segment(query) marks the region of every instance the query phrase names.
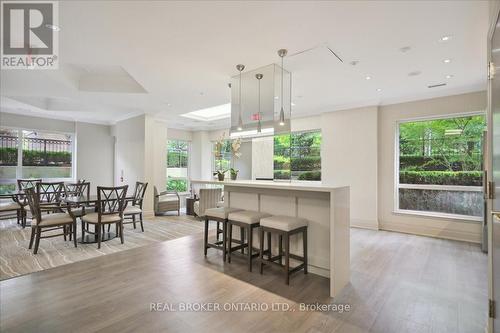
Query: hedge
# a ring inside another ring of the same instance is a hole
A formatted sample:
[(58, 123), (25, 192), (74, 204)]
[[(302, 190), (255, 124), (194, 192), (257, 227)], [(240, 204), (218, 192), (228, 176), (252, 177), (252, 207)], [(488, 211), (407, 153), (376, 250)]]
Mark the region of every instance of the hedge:
[[(23, 165), (28, 166), (50, 165), (61, 166), (71, 166), (71, 152), (57, 152), (47, 151), (47, 152), (32, 150), (23, 150)], [(0, 165), (17, 165), (17, 148), (0, 148)]]
[(274, 179), (290, 179), (290, 171), (286, 170), (275, 170), (274, 173)]
[(321, 169), (321, 157), (319, 156), (311, 156), (313, 157), (292, 158), (291, 161), (291, 170), (294, 171), (310, 171), (314, 170)]
[(321, 179), (321, 171), (308, 171), (310, 172), (305, 172), (299, 175), (298, 180), (318, 181), (322, 180)]
[[(449, 166), (451, 166), (451, 169), (455, 171), (460, 171), (464, 169), (463, 161), (455, 161), (447, 162), (443, 157), (437, 156), (433, 157), (425, 156), (400, 156), (400, 170), (409, 169), (415, 171), (419, 170), (426, 171), (445, 171), (449, 170)], [(481, 156), (477, 156), (471, 161), (466, 163), (465, 168), (470, 167), (474, 164), (479, 165), (481, 162)]]
[(71, 152), (47, 152), (31, 150), (23, 150), (23, 165), (30, 166), (46, 165), (71, 166)]
[(180, 168), (178, 167), (183, 168), (187, 167), (188, 161), (187, 153), (185, 152), (168, 152), (167, 157), (167, 167)]
[(0, 165), (9, 166), (13, 166), (17, 165), (17, 155), (18, 149), (16, 148), (0, 148)]
[(476, 186), (482, 186), (482, 177), (483, 173), (480, 171), (460, 171), (456, 172), (446, 171), (400, 171), (400, 178), (399, 182), (402, 184), (421, 184), (444, 185)]

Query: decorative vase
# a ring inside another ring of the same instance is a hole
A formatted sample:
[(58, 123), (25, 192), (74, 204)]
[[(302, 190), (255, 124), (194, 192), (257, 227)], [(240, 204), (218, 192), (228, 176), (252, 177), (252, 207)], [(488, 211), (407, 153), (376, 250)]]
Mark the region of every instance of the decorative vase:
[(218, 173), (218, 180), (220, 181), (224, 181), (225, 175), (224, 173)]
[(231, 180), (236, 180), (237, 178), (238, 173), (231, 173), (230, 176)]

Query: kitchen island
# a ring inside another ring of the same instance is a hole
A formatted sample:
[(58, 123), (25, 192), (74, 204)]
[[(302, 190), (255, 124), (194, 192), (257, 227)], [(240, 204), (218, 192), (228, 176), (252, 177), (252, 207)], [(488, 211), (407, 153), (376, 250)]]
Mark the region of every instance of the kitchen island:
[[(224, 186), (224, 205), (230, 207), (264, 212), (274, 215), (282, 215), (306, 218), (309, 222), (308, 229), (308, 268), (309, 272), (330, 278), (330, 296), (335, 297), (350, 280), (350, 236), (349, 187), (331, 187), (316, 183), (269, 181), (251, 181), (247, 180), (233, 181), (199, 180), (190, 181), (194, 186), (203, 187)], [(302, 256), (302, 236), (298, 235), (291, 241), (290, 252)], [(254, 247), (258, 248), (258, 235), (254, 234)], [(234, 238), (239, 238), (239, 232), (234, 234)], [(272, 244), (277, 244), (275, 239)]]

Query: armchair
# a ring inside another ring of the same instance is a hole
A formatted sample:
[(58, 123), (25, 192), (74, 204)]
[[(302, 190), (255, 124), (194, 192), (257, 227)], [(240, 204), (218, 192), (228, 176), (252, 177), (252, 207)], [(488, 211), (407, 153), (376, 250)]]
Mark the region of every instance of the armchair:
[(155, 215), (159, 215), (169, 211), (177, 211), (178, 215), (180, 215), (180, 197), (177, 191), (168, 191), (158, 192), (157, 186), (154, 186), (154, 209)]

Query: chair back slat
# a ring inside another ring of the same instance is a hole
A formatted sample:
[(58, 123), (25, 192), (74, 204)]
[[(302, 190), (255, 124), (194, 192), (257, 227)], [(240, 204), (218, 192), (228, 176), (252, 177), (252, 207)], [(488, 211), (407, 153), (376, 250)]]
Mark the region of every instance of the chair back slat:
[(40, 221), (41, 214), (40, 212), (40, 208), (39, 197), (34, 187), (30, 187), (25, 189), (24, 193), (28, 203), (33, 219)]
[(143, 200), (148, 183), (138, 182), (136, 182), (136, 186), (135, 187), (133, 204), (136, 205), (137, 205), (142, 209)]
[(88, 198), (90, 195), (90, 182), (82, 182), (78, 181), (77, 183), (69, 183), (65, 184), (66, 190), (66, 195), (69, 196), (76, 196), (80, 197), (81, 196), (85, 196)]
[(106, 215), (120, 213), (118, 214), (123, 215), (123, 211), (125, 207), (125, 200), (127, 192), (128, 185), (117, 187), (97, 187), (98, 203), (98, 215)]
[(18, 190), (21, 191), (23, 191), (28, 188), (36, 188), (37, 183), (43, 182), (42, 181), (42, 179), (17, 179)]
[(65, 194), (65, 188), (63, 182), (39, 182), (36, 187), (37, 191), (38, 197), (39, 202), (44, 204), (53, 203), (60, 203), (61, 199)]

